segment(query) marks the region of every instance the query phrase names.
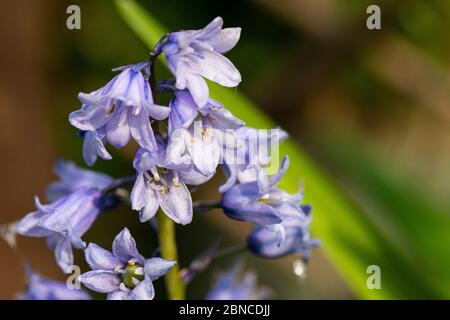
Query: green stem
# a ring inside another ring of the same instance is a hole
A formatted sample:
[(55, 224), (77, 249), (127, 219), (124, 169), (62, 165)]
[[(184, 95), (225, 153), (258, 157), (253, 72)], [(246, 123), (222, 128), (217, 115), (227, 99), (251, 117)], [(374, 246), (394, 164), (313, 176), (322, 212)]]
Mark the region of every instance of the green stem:
[(161, 254), (164, 259), (177, 261), (177, 263), (164, 277), (169, 299), (174, 300), (181, 300), (185, 299), (185, 285), (179, 275), (179, 270), (177, 249), (175, 231), (175, 225), (173, 221), (164, 214), (164, 212), (160, 211), (157, 216), (159, 227), (159, 241), (161, 249)]

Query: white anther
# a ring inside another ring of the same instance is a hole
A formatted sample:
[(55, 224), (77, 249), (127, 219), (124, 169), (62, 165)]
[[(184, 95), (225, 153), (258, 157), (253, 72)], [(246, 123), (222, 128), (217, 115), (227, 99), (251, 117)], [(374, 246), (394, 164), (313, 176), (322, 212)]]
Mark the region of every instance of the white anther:
[(126, 286), (122, 281), (119, 286), (119, 288), (121, 291), (128, 292), (130, 291), (130, 289), (126, 287)]
[(142, 267), (138, 267), (135, 271), (135, 273), (134, 271), (135, 275), (144, 275), (144, 269)]
[(133, 277), (131, 278), (133, 279), (131, 279), (134, 285), (136, 286), (141, 282), (139, 280)]

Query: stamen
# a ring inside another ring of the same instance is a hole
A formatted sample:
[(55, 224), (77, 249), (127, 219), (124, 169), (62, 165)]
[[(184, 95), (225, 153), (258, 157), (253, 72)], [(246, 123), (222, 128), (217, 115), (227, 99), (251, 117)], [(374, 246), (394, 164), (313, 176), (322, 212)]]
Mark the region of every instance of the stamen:
[(141, 267), (137, 268), (135, 271), (135, 275), (144, 275), (144, 269)]
[(122, 281), (119, 286), (119, 288), (121, 291), (128, 292), (130, 291), (130, 289), (126, 287), (126, 286)]
[(147, 171), (145, 171), (144, 174), (144, 176), (147, 180), (152, 181), (153, 179)]
[(181, 185), (179, 181), (175, 176), (172, 181), (174, 186), (176, 187), (180, 187)]
[(204, 137), (209, 134), (210, 130), (210, 129), (208, 126), (206, 129), (202, 129), (201, 132), (202, 138), (206, 138)]
[(106, 113), (106, 117), (109, 117), (115, 110), (116, 109), (115, 104), (112, 104), (110, 108), (108, 109)]
[(139, 280), (133, 277), (132, 278), (131, 280), (136, 287), (140, 282)]
[(169, 188), (165, 186), (161, 186), (160, 190), (159, 190), (161, 194), (164, 194), (169, 192), (170, 190)]
[(157, 168), (152, 168), (151, 171), (153, 175), (154, 180), (157, 182), (159, 182), (161, 179), (158, 172)]
[(270, 198), (270, 194), (267, 193), (265, 194), (260, 198), (263, 200), (268, 200)]

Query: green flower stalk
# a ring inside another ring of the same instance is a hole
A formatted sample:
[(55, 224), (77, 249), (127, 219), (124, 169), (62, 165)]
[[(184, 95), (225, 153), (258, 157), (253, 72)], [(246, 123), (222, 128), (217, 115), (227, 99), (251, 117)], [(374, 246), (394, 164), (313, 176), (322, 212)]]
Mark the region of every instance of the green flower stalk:
[[(161, 254), (162, 258), (179, 262), (178, 257), (176, 240), (175, 225), (173, 221), (166, 215), (162, 211), (157, 216), (160, 231), (159, 232), (159, 241), (161, 249)], [(172, 300), (181, 300), (185, 299), (186, 291), (185, 285), (179, 275), (179, 264), (173, 266), (171, 270), (166, 275), (164, 278), (167, 290), (168, 298)]]

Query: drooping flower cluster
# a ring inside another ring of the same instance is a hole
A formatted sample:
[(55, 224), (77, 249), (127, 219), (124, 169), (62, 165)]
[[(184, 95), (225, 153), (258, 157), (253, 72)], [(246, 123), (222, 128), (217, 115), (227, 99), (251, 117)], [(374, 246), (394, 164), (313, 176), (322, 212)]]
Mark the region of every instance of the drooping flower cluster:
[[(146, 260), (137, 250), (136, 243), (126, 227), (115, 238), (111, 252), (91, 242), (87, 247), (82, 238), (103, 211), (112, 208), (126, 198), (132, 209), (138, 211), (141, 223), (152, 220), (159, 210), (175, 223), (186, 225), (193, 220), (196, 206), (191, 197), (191, 188), (205, 183), (214, 176), (218, 168), (222, 168), (228, 175), (227, 181), (219, 188), (223, 199), (211, 207), (221, 207), (226, 215), (232, 219), (249, 222), (256, 226), (247, 239), (248, 249), (256, 255), (272, 258), (298, 252), (306, 259), (317, 242), (309, 238), (310, 207), (300, 205), (302, 193), (290, 194), (276, 186), (289, 166), (289, 158), (285, 157), (278, 172), (270, 176), (267, 171), (271, 163), (270, 149), (288, 137), (281, 128), (268, 131), (248, 127), (221, 103), (210, 97), (206, 79), (227, 87), (235, 87), (241, 82), (241, 75), (234, 65), (223, 55), (234, 47), (240, 38), (240, 28), (222, 28), (223, 22), (219, 16), (201, 30), (185, 30), (164, 35), (151, 52), (151, 60), (114, 69), (120, 73), (103, 87), (90, 93), (80, 93), (81, 108), (70, 114), (69, 121), (78, 131), (83, 140), (82, 154), (86, 163), (91, 166), (100, 158), (110, 161), (109, 145), (120, 150), (134, 140), (138, 145), (133, 162), (135, 175), (118, 179), (93, 171), (79, 168), (70, 162), (58, 161), (56, 172), (60, 180), (48, 186), (47, 195), (48, 204), (43, 205), (36, 196), (36, 209), (17, 223), (17, 232), (21, 235), (46, 238), (49, 246), (55, 253), (56, 261), (64, 272), (69, 272), (74, 263), (73, 248), (84, 250), (86, 260), (91, 269), (78, 278), (88, 289), (107, 294), (108, 299), (152, 299), (155, 295), (152, 282), (169, 271), (176, 262), (155, 257)], [(253, 289), (254, 277), (247, 273), (241, 285), (236, 283), (237, 268), (221, 280), (208, 298), (254, 298), (261, 296)], [(157, 82), (153, 73), (156, 58), (163, 54), (174, 77)], [(164, 91), (172, 94), (169, 107), (156, 104), (156, 95)], [(121, 192), (129, 183), (133, 184), (129, 197)]]
[(122, 72), (111, 80), (108, 84), (101, 88), (88, 94), (80, 93), (79, 98), (82, 103), (82, 109), (70, 113), (69, 120), (71, 124), (83, 132), (84, 139), (83, 156), (86, 162), (91, 166), (99, 156), (107, 160), (112, 158), (105, 148), (106, 143), (120, 149), (127, 145), (132, 137), (141, 147), (152, 151), (157, 149), (156, 142), (149, 118), (160, 120), (166, 119), (170, 111), (168, 107), (159, 106), (154, 103), (150, 87), (141, 71), (145, 64), (138, 64), (124, 67)]
[(295, 253), (300, 254), (306, 262), (309, 258), (310, 249), (318, 246), (320, 241), (310, 238), (309, 227), (311, 220), (311, 206), (299, 205), (304, 193), (300, 190), (295, 194), (291, 194), (279, 188), (277, 184), (286, 172), (289, 165), (289, 158), (285, 156), (278, 172), (269, 177), (260, 164), (245, 168), (240, 167), (229, 169), (228, 172), (234, 172), (233, 180), (240, 181), (232, 186), (228, 179), (226, 190), (223, 194), (221, 204), (225, 214), (233, 219), (250, 222), (256, 225), (246, 241), (250, 251), (259, 256), (269, 258), (276, 258)]
[(181, 90), (188, 89), (197, 105), (203, 106), (209, 101), (209, 92), (207, 84), (203, 78), (206, 78), (223, 86), (228, 87), (236, 87), (241, 81), (241, 76), (239, 72), (231, 62), (222, 55), (232, 49), (237, 43), (240, 37), (241, 28), (230, 28), (222, 29), (223, 23), (222, 18), (218, 17), (204, 28), (200, 30), (192, 30), (175, 32), (168, 35), (162, 49), (166, 57), (168, 66), (175, 76), (176, 80), (176, 89)]

